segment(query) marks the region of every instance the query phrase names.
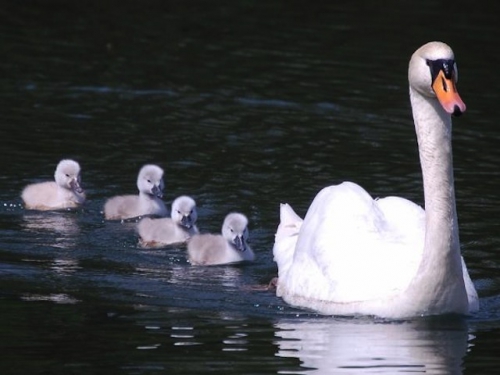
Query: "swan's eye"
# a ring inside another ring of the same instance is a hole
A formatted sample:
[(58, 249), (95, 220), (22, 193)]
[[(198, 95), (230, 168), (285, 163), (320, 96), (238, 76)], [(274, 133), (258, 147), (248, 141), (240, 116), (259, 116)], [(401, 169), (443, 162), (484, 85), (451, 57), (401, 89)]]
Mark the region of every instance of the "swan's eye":
[(151, 183), (151, 180), (149, 179), (146, 180), (148, 181), (146, 182)]
[(66, 173), (65, 176), (69, 178), (70, 176), (70, 175)]
[(434, 82), (438, 75), (441, 70), (446, 78), (451, 80), (454, 72), (455, 62), (453, 59), (438, 59), (436, 60), (426, 60), (426, 64), (429, 66), (431, 74), (432, 81)]

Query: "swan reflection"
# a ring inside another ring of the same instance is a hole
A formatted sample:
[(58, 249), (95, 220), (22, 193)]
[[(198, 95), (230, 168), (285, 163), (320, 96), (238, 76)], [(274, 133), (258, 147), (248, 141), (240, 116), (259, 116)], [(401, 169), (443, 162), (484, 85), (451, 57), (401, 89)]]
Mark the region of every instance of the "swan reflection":
[(404, 372), (414, 372), (460, 374), (462, 362), (468, 347), (468, 334), (466, 321), (457, 317), (428, 319), (399, 322), (378, 322), (363, 320), (334, 320), (325, 318), (303, 321), (289, 320), (276, 323), (279, 349), (277, 355), (281, 357), (294, 357), (300, 359), (305, 370), (300, 372), (328, 374), (345, 373), (383, 373), (388, 374)]

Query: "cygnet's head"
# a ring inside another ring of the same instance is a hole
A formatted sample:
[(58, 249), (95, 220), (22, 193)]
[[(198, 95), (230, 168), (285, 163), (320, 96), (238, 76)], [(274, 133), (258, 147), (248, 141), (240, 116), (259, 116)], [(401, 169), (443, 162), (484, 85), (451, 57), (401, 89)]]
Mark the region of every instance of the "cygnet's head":
[(144, 165), (139, 172), (137, 182), (137, 186), (140, 192), (160, 198), (164, 197), (163, 196), (164, 185), (163, 176), (164, 170), (156, 165)]
[(222, 234), (224, 238), (234, 245), (236, 249), (242, 252), (247, 251), (247, 242), (249, 234), (248, 227), (248, 220), (246, 216), (240, 213), (229, 213), (225, 218), (222, 228)]
[(54, 177), (57, 184), (59, 186), (66, 189), (71, 190), (76, 193), (81, 194), (84, 192), (81, 186), (80, 166), (78, 162), (69, 159), (65, 159), (60, 161), (56, 169)]
[(428, 97), (436, 97), (446, 112), (457, 116), (461, 114), (465, 111), (466, 107), (459, 95), (456, 86), (458, 79), (458, 72), (457, 67), (452, 49), (447, 44), (440, 42), (429, 42), (415, 51), (410, 60), (408, 74), (410, 87), (422, 95)]
[(195, 224), (197, 220), (197, 216), (196, 203), (191, 197), (187, 196), (180, 196), (174, 200), (172, 204), (171, 217), (173, 221), (182, 226), (190, 230)]

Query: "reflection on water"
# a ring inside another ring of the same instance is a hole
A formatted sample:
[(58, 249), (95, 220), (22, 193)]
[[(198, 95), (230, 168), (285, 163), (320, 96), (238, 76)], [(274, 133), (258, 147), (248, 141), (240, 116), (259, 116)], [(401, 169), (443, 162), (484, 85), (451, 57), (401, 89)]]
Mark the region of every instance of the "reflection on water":
[(63, 249), (69, 249), (76, 246), (77, 237), (80, 231), (76, 215), (72, 212), (30, 212), (23, 214), (23, 221), (21, 224), (22, 229), (23, 229), (39, 238), (43, 238), (48, 243), (38, 243), (38, 245), (45, 246), (50, 246)]
[[(171, 326), (171, 332), (170, 337), (174, 340), (173, 345), (176, 346), (181, 346), (200, 345), (203, 343), (195, 340), (195, 336), (193, 333), (195, 327), (181, 326)], [(152, 329), (149, 326), (148, 329)]]
[(428, 319), (398, 322), (375, 322), (368, 320), (347, 320), (323, 319), (296, 321), (281, 321), (276, 324), (279, 349), (277, 356), (300, 358), (303, 368), (314, 370), (308, 373), (328, 374), (341, 373), (389, 373), (412, 372), (435, 374), (461, 374), (462, 362), (468, 347), (468, 334), (466, 321), (460, 318), (452, 317), (448, 320), (444, 318), (438, 320)]
[(44, 295), (38, 294), (24, 294), (19, 298), (23, 301), (31, 302), (36, 301), (45, 301), (52, 302), (58, 304), (73, 304), (79, 302), (78, 300), (66, 294), (48, 294)]
[[(24, 214), (20, 225), (22, 230), (27, 232), (26, 235), (32, 236), (32, 246), (44, 248), (52, 248), (56, 249), (69, 250), (76, 248), (80, 229), (75, 212), (70, 211), (52, 212), (35, 212), (29, 211)], [(68, 251), (61, 252), (53, 252), (57, 255), (47, 260), (25, 258), (23, 262), (32, 263), (38, 263), (47, 264), (50, 269), (60, 276), (70, 275), (81, 269), (78, 259)]]
[(78, 260), (74, 259), (60, 259), (56, 258), (51, 262), (50, 267), (53, 271), (60, 275), (69, 275), (74, 273), (82, 268), (79, 264)]
[[(241, 276), (243, 275), (242, 268), (240, 268), (245, 266), (236, 265), (238, 266), (209, 266), (205, 267), (201, 266), (173, 267), (168, 280), (170, 283), (177, 284), (186, 284), (195, 287), (203, 287), (212, 288), (216, 286), (231, 289), (238, 288), (242, 281)], [(185, 249), (182, 255), (185, 256)]]

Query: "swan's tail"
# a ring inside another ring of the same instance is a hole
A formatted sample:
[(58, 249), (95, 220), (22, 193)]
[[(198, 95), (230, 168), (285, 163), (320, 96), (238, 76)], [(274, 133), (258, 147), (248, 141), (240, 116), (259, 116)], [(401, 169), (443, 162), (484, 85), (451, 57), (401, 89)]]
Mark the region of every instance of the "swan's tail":
[(279, 277), (283, 276), (287, 271), (292, 261), (299, 232), (303, 221), (288, 204), (280, 204), (280, 222), (275, 235), (275, 241), (273, 251), (274, 261), (278, 264)]
[(280, 223), (277, 229), (275, 236), (275, 242), (278, 242), (285, 238), (294, 236), (298, 235), (303, 221), (295, 212), (290, 205), (285, 203), (286, 204), (280, 204)]
[(463, 257), (461, 257), (462, 269), (464, 280), (465, 285), (468, 298), (469, 306), (469, 313), (475, 312), (479, 310), (479, 300), (477, 292), (472, 281), (470, 277), (465, 263)]

